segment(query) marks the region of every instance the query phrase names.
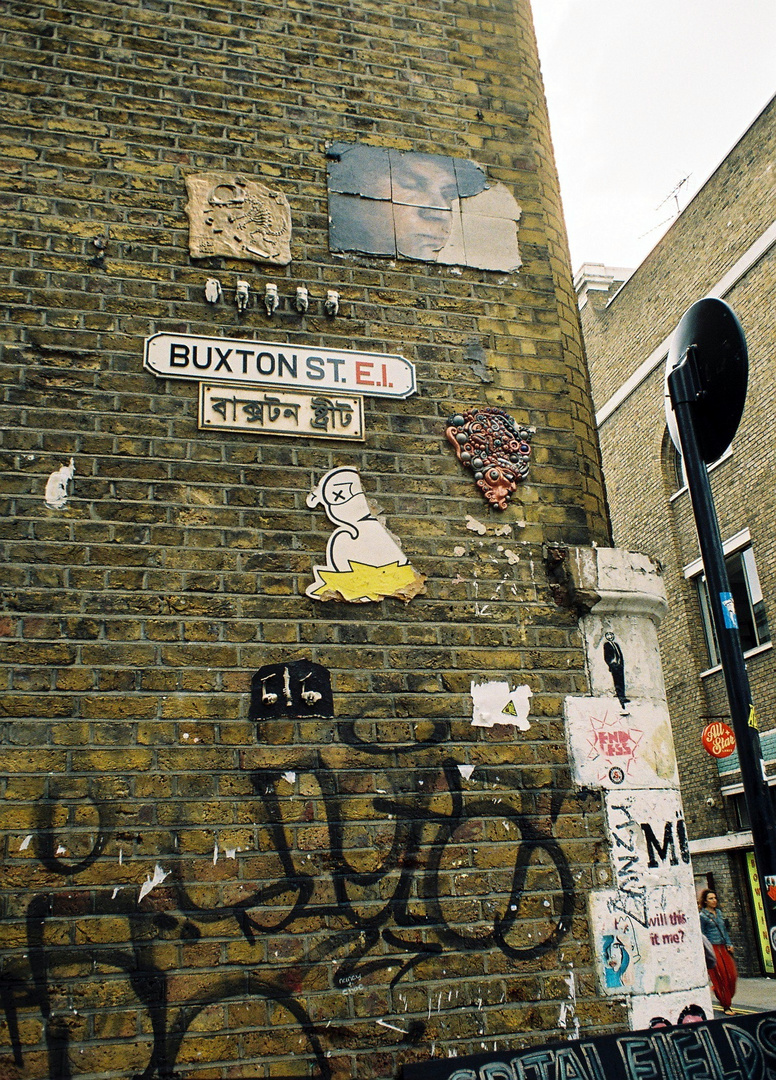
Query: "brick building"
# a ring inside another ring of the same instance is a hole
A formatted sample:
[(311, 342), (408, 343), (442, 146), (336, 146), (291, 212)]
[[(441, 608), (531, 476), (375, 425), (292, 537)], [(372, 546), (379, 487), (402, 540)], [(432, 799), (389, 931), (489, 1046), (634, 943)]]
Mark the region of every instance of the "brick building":
[(754, 698), (761, 724), (761, 740), (770, 785), (776, 784), (776, 673), (771, 638), (776, 616), (772, 599), (776, 585), (776, 544), (774, 540), (773, 441), (770, 433), (776, 344), (771, 298), (776, 280), (776, 188), (772, 171), (776, 142), (776, 98), (769, 103), (641, 265), (631, 275), (599, 266), (582, 267), (577, 283), (616, 544), (649, 552), (663, 567), (670, 610), (660, 629), (661, 653), (675, 737), (697, 886), (713, 883), (732, 922), (740, 967), (745, 974), (774, 973), (773, 963), (755, 915), (751, 879), (751, 843), (736, 756), (715, 761), (701, 746), (701, 732), (708, 722), (730, 716), (707, 607), (697, 537), (680, 461), (667, 434), (663, 402), (665, 361), (671, 336), (685, 309), (706, 294), (730, 303), (743, 325), (749, 349), (749, 391), (743, 419), (731, 449), (709, 470)]
[[(611, 551), (600, 460), (530, 14), (526, 0), (365, 0), (344, 9), (320, 0), (107, 3), (55, 0), (9, 7), (3, 26), (3, 339), (4, 593), (2, 675), (2, 1076), (7, 1077), (390, 1077), (406, 1061), (514, 1046), (639, 1023), (657, 990), (697, 993), (704, 976), (668, 963), (676, 933), (637, 945), (647, 927), (663, 796), (676, 789), (655, 667), (645, 662), (639, 693), (649, 737), (632, 737), (591, 627), (648, 656), (664, 599), (653, 567)], [(617, 826), (647, 874), (621, 903), (605, 825), (606, 785), (626, 788), (633, 769), (640, 816)], [(688, 892), (666, 865), (676, 920)]]

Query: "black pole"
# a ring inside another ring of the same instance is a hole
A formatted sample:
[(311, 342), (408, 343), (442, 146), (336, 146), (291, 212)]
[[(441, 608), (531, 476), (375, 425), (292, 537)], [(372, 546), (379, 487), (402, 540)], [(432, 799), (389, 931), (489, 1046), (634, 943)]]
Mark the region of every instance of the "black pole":
[(776, 827), (769, 789), (766, 782), (759, 733), (724, 557), (723, 547), (706, 465), (701, 454), (695, 427), (694, 408), (704, 393), (694, 349), (692, 345), (680, 362), (668, 375), (668, 389), (676, 420), (704, 569), (735, 736), (745, 799), (750, 821), (756, 865), (759, 877), (772, 952), (776, 960), (776, 905), (768, 896), (768, 885), (776, 886)]

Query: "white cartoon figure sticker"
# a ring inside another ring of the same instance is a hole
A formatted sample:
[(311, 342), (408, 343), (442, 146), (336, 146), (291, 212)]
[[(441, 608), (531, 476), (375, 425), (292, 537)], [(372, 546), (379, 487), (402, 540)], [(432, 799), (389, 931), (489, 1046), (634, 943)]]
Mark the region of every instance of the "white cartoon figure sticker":
[(347, 467), (340, 467), (329, 471), (307, 497), (307, 506), (312, 509), (321, 505), (329, 518), (337, 527), (328, 541), (325, 566), (313, 566), (314, 579), (305, 594), (317, 600), (344, 600), (350, 602), (376, 601), (392, 595), (407, 602), (425, 589), (425, 578), (417, 573), (408, 561), (398, 544), (371, 511), (357, 470)]

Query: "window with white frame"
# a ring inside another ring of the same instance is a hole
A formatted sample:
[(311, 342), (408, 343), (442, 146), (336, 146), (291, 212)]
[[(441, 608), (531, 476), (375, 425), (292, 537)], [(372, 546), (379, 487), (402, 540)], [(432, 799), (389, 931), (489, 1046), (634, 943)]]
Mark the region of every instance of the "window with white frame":
[[(740, 638), (743, 651), (747, 653), (770, 643), (770, 635), (764, 601), (748, 529), (744, 530), (723, 545), (727, 573), (736, 613)], [(697, 560), (685, 569), (685, 577), (693, 581), (697, 590), (701, 616), (710, 665), (714, 667), (720, 665), (720, 656), (711, 611), (708, 589), (701, 561)]]

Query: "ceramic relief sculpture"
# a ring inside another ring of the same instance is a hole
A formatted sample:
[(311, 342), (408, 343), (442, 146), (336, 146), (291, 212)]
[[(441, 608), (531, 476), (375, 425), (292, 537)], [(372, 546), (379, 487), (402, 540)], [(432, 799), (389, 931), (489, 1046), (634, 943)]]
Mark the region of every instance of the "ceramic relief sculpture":
[(186, 212), (189, 219), (189, 248), (192, 257), (225, 256), (282, 266), (290, 263), (291, 217), (290, 208), (285, 195), (243, 175), (223, 172), (191, 174), (186, 179), (188, 198)]
[(495, 509), (505, 510), (519, 482), (525, 480), (529, 469), (531, 429), (519, 425), (503, 410), (497, 407), (471, 408), (449, 418), (445, 433), (462, 464), (473, 471), (476, 485), (488, 503)]
[(396, 541), (372, 513), (363, 490), (358, 472), (354, 468), (341, 467), (328, 471), (306, 499), (308, 508), (323, 507), (328, 517), (337, 527), (328, 541), (325, 566), (313, 566), (314, 581), (305, 591), (312, 599), (358, 602), (376, 601), (391, 596), (407, 602), (425, 589), (425, 578), (414, 570)]

